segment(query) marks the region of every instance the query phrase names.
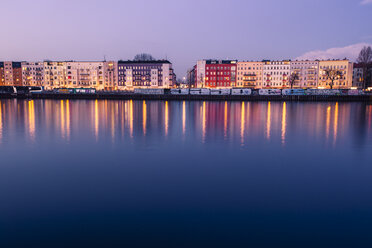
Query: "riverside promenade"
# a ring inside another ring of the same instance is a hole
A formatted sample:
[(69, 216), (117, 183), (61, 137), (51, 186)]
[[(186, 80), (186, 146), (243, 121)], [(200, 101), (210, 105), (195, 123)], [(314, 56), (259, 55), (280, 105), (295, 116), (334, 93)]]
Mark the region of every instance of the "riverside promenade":
[(312, 101), (310, 102), (319, 101), (330, 101), (353, 102), (372, 102), (372, 95), (170, 95), (172, 94), (155, 95), (127, 93), (111, 93), (101, 92), (94, 94), (67, 94), (43, 92), (45, 93), (29, 94), (0, 94), (0, 99), (10, 98), (27, 99), (69, 99), (74, 100), (80, 99), (93, 100), (97, 99), (108, 100), (154, 100), (177, 101)]

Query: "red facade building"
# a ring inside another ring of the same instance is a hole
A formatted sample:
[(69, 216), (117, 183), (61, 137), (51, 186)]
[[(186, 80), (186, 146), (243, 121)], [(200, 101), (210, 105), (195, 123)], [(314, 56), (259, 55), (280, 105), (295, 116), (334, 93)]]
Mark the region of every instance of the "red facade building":
[(198, 62), (195, 68), (195, 72), (196, 76), (195, 79), (197, 87), (206, 88), (223, 88), (236, 87), (237, 77), (237, 60), (203, 60)]

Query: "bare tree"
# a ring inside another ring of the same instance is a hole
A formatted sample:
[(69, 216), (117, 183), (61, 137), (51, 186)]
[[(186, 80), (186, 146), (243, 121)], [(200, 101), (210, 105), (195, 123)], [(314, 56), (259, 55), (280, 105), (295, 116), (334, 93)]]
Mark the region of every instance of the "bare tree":
[(329, 68), (325, 70), (325, 75), (327, 79), (331, 81), (330, 86), (331, 89), (333, 89), (334, 83), (334, 81), (341, 78), (343, 74), (342, 73), (341, 71), (335, 69)]
[(201, 88), (204, 88), (204, 75), (205, 74), (201, 73)]
[(138, 54), (134, 57), (134, 61), (152, 61), (156, 59), (152, 56), (152, 55), (144, 53), (140, 53), (142, 54)]
[(362, 79), (363, 83), (363, 87), (364, 89), (367, 88), (368, 84), (369, 81), (370, 83), (370, 76), (372, 76), (368, 73), (370, 68), (372, 67), (372, 48), (369, 46), (365, 46), (360, 52), (360, 53), (357, 59), (357, 63), (361, 64), (363, 72), (363, 76)]
[(296, 73), (292, 73), (289, 78), (289, 81), (291, 89), (293, 89), (293, 87), (295, 83), (295, 81), (299, 80), (299, 75)]

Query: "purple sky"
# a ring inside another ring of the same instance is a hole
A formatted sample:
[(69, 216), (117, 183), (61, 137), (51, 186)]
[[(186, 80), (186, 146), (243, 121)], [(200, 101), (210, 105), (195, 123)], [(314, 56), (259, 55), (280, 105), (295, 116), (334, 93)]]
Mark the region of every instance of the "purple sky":
[[(274, 59), (293, 59), (312, 51), (311, 56), (323, 56), (354, 55), (361, 43), (372, 44), (372, 0), (223, 0), (57, 0), (1, 0), (1, 16), (0, 60), (102, 60), (104, 55), (109, 59), (132, 59), (136, 53), (147, 52), (160, 59), (168, 57), (173, 63), (178, 77), (183, 77), (188, 69), (199, 59), (208, 58), (251, 60)], [(342, 48), (333, 50), (329, 48)]]

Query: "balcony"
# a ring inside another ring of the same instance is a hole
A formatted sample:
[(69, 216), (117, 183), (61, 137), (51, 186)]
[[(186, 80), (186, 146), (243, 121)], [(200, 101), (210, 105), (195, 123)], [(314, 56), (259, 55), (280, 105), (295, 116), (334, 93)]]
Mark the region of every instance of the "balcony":
[(243, 83), (244, 87), (256, 87), (256, 83), (249, 82), (245, 82)]

